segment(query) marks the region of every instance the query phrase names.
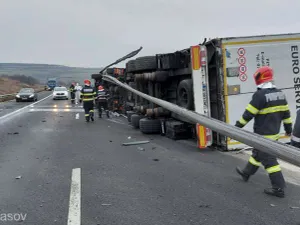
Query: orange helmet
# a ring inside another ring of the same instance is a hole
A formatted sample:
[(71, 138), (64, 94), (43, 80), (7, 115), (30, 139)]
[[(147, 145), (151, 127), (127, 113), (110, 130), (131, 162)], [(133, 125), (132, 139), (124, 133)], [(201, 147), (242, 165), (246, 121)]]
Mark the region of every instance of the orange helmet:
[(84, 80), (84, 84), (86, 85), (90, 85), (91, 84), (90, 80), (86, 80), (88, 79)]
[(267, 66), (264, 66), (260, 68), (256, 70), (256, 71), (253, 76), (255, 81), (256, 85), (261, 85), (259, 84), (265, 83), (271, 81), (273, 81), (273, 69), (271, 67)]
[(98, 90), (103, 90), (104, 89), (103, 86), (99, 85), (101, 86), (98, 86)]

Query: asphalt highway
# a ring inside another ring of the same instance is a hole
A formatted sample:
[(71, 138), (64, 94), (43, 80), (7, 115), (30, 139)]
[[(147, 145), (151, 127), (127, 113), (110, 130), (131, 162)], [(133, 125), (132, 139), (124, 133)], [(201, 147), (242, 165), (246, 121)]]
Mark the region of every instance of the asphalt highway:
[[(8, 102), (0, 104), (0, 224), (87, 225), (197, 225), (201, 224), (214, 225), (300, 225), (300, 174), (297, 170), (293, 171), (284, 168), (284, 174), (288, 183), (287, 196), (283, 199), (267, 196), (262, 191), (271, 184), (266, 173), (262, 168), (247, 184), (235, 173), (235, 165), (243, 166), (248, 156), (209, 150), (198, 151), (193, 142), (187, 141), (174, 141), (159, 135), (145, 135), (129, 126), (125, 117), (101, 118), (89, 123), (85, 123), (83, 109), (78, 105), (72, 106), (68, 100), (52, 100), (49, 92), (42, 92), (39, 97), (39, 103), (22, 103)], [(25, 216), (22, 222), (18, 223), (11, 221), (6, 216), (10, 213)], [(149, 144), (126, 146), (121, 143), (148, 140)]]

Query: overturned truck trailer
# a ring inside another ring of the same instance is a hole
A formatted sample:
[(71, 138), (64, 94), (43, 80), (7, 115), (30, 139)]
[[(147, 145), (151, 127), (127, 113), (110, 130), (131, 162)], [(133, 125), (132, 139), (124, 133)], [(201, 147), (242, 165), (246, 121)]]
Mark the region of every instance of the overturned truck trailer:
[(102, 75), (109, 75), (114, 77), (118, 79), (119, 81), (124, 82), (126, 78), (125, 69), (126, 68), (107, 68), (103, 73), (99, 74), (92, 74), (91, 76), (95, 81), (95, 87), (97, 87), (100, 85), (104, 86), (105, 89), (109, 91), (110, 96), (109, 103), (109, 109), (114, 112), (125, 113), (126, 111), (126, 104), (127, 92), (122, 88), (109, 82), (102, 80)]
[[(259, 36), (218, 38), (172, 53), (140, 57), (127, 62), (124, 77), (124, 81), (133, 88), (150, 95), (176, 104), (187, 109), (206, 115), (233, 125), (241, 116), (256, 89), (252, 76), (256, 69), (265, 65), (270, 65), (275, 71), (275, 85), (285, 93), (290, 107), (293, 120), (296, 116), (296, 109), (300, 107), (300, 97), (299, 54), (300, 34), (283, 34)], [(133, 110), (127, 111), (128, 119), (134, 127), (139, 128), (144, 133), (164, 133), (169, 137), (174, 139), (195, 138), (198, 142), (199, 148), (214, 146), (224, 150), (232, 150), (247, 147), (243, 144), (212, 131), (198, 124), (194, 124), (178, 115), (169, 112), (137, 96), (127, 93), (126, 100), (127, 110), (130, 105)], [(282, 127), (280, 135), (280, 141), (289, 142)], [(253, 120), (244, 128), (252, 132)], [(160, 126), (162, 121), (165, 126)]]

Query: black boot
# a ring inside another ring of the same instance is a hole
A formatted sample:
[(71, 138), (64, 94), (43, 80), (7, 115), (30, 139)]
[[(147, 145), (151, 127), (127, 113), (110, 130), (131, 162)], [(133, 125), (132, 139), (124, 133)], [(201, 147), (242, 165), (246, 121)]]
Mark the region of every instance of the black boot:
[(250, 176), (248, 174), (244, 173), (244, 171), (238, 167), (236, 167), (236, 170), (239, 175), (241, 175), (244, 181), (247, 182)]
[(278, 197), (283, 198), (284, 198), (285, 194), (283, 189), (279, 188), (267, 188), (264, 190), (264, 194), (265, 193), (269, 195)]
[(92, 112), (90, 112), (90, 115), (91, 121), (94, 121), (94, 113)]

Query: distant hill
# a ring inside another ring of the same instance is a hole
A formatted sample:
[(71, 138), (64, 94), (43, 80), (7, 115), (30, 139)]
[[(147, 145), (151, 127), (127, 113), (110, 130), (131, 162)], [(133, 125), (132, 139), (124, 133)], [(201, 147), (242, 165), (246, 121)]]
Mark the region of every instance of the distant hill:
[(46, 82), (48, 78), (56, 77), (63, 82), (77, 81), (81, 82), (85, 79), (91, 79), (91, 74), (100, 72), (101, 68), (94, 68), (72, 67), (64, 66), (60, 65), (42, 64), (38, 64), (16, 63), (0, 63), (0, 75), (21, 75), (30, 76), (37, 79), (42, 83)]

